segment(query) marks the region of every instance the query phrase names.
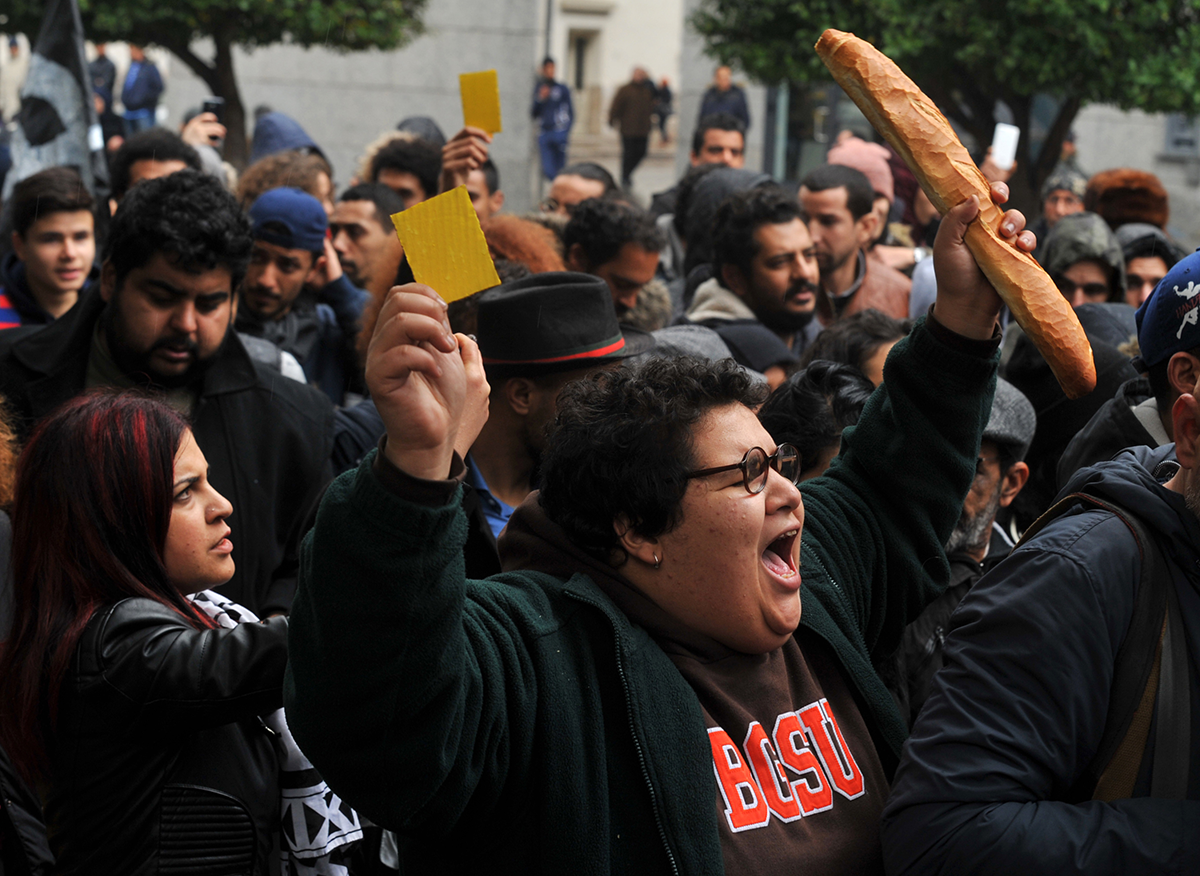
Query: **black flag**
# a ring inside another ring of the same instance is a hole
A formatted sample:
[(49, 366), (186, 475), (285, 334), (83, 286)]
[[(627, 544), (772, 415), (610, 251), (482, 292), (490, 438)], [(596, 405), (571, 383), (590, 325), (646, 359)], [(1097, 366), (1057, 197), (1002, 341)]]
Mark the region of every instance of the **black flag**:
[(64, 165), (76, 168), (99, 203), (106, 203), (110, 189), (102, 135), (93, 99), (91, 81), (87, 73), (83, 28), (77, 0), (48, 0), (41, 28), (34, 46), (30, 66), (21, 91), (21, 108), (16, 119), (18, 124), (11, 141), (13, 165), (5, 181), (3, 199), (7, 201), (14, 185), (21, 180), (48, 167)]

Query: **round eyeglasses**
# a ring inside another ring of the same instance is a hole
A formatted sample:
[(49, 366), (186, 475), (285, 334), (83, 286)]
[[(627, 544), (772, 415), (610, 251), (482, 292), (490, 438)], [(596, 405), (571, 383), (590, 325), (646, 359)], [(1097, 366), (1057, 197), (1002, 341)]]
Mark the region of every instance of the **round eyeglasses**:
[(769, 456), (764, 449), (756, 446), (747, 451), (740, 462), (732, 464), (694, 471), (687, 474), (687, 480), (737, 469), (741, 470), (744, 488), (752, 495), (762, 492), (767, 482), (769, 470), (773, 469), (794, 485), (799, 482), (800, 472), (800, 454), (794, 446), (785, 443), (779, 445), (775, 453)]

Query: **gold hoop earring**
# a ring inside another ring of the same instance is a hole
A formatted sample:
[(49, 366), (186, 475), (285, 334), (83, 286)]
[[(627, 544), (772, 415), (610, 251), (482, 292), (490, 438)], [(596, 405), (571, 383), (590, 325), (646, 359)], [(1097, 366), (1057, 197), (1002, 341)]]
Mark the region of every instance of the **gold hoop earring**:
[(657, 570), (660, 569), (661, 563), (660, 559), (656, 553), (651, 553), (654, 559), (653, 568)]

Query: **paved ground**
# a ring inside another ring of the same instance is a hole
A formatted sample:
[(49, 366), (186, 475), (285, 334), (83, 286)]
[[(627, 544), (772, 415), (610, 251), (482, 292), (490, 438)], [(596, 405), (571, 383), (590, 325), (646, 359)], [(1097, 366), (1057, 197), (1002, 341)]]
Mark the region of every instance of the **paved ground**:
[[(675, 184), (675, 140), (664, 146), (656, 130), (651, 136), (648, 154), (633, 174), (633, 196), (644, 206), (648, 206), (652, 195)], [(597, 135), (573, 134), (569, 145), (568, 161), (594, 161), (605, 167), (619, 180), (620, 176), (620, 140), (614, 132), (607, 132)]]

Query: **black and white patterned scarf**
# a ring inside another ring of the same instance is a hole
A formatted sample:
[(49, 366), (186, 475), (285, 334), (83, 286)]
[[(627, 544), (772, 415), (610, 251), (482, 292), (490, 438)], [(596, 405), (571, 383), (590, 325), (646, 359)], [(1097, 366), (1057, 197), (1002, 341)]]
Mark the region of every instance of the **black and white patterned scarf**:
[[(281, 855), (283, 876), (348, 876), (347, 864), (353, 844), (362, 839), (363, 833), (359, 815), (330, 789), (298, 747), (288, 727), (284, 710), (280, 709), (261, 718), (274, 735), (280, 763), (281, 813)], [(213, 591), (205, 590), (188, 597), (196, 607), (223, 628), (233, 628), (239, 623), (256, 623), (259, 619), (249, 610)]]

